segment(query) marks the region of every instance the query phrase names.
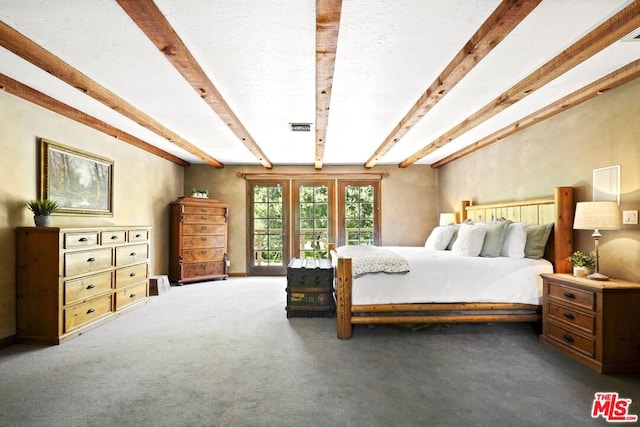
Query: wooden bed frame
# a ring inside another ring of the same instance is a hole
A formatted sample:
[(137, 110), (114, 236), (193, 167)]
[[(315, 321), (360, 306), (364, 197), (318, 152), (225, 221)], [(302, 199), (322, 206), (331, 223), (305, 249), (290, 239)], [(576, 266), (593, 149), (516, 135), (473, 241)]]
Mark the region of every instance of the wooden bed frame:
[[(335, 275), (337, 336), (341, 339), (351, 339), (354, 324), (401, 324), (511, 322), (539, 321), (541, 317), (541, 307), (537, 305), (500, 303), (476, 303), (472, 302), (458, 303), (394, 304), (356, 305), (352, 303), (352, 286), (353, 282), (351, 259), (339, 257), (335, 251), (335, 244), (329, 245)], [(473, 205), (466, 201), (461, 202), (460, 211), (460, 222), (469, 219), (476, 221), (489, 221), (494, 218), (505, 218), (517, 222), (542, 225), (554, 222), (554, 227), (545, 251), (545, 257), (553, 264), (555, 272), (568, 272), (572, 269), (566, 258), (573, 252), (572, 231), (574, 207), (572, 187), (557, 187), (553, 197), (548, 198), (513, 202)]]

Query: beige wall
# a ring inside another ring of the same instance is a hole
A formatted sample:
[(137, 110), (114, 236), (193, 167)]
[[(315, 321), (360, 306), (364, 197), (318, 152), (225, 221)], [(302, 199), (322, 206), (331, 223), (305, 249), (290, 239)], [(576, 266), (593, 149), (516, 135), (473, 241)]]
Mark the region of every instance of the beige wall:
[(153, 226), (150, 274), (166, 274), (168, 263), (168, 226), (169, 218), (168, 203), (183, 193), (183, 167), (174, 164), (101, 133), (8, 94), (0, 90), (0, 170), (2, 174), (0, 185), (0, 275), (0, 340), (15, 334), (15, 241), (14, 228), (18, 226), (33, 226), (32, 215), (24, 206), (26, 200), (36, 198), (38, 185), (37, 179), (36, 138), (41, 137), (91, 153), (114, 160), (114, 217), (53, 216), (51, 226), (118, 225), (139, 225), (148, 224)]
[[(605, 94), (439, 169), (439, 202), (443, 209), (454, 207), (457, 200), (466, 198), (481, 203), (552, 195), (555, 186), (576, 186), (576, 201), (589, 201), (592, 196), (592, 171), (596, 168), (621, 165), (621, 209), (640, 209), (640, 91), (640, 78)], [(622, 279), (640, 281), (640, 225), (624, 225), (622, 230), (603, 232), (601, 248), (601, 272)], [(584, 251), (593, 249), (593, 242), (588, 231), (574, 231), (575, 248)]]
[[(383, 245), (422, 245), (431, 229), (436, 225), (438, 214), (437, 203), (437, 173), (428, 166), (415, 166), (402, 170), (395, 166), (374, 167), (371, 171), (386, 171), (390, 174), (382, 180), (382, 228), (381, 233)], [(229, 234), (229, 255), (231, 260), (230, 273), (246, 273), (246, 207), (245, 203), (246, 181), (242, 178), (237, 176), (237, 172), (275, 174), (289, 172), (309, 174), (314, 173), (313, 166), (282, 166), (267, 170), (258, 166), (227, 166), (223, 169), (216, 169), (209, 166), (195, 165), (185, 168), (185, 192), (190, 192), (190, 188), (208, 189), (211, 197), (222, 201), (230, 205)], [(342, 172), (365, 172), (363, 166), (325, 166), (321, 173)]]

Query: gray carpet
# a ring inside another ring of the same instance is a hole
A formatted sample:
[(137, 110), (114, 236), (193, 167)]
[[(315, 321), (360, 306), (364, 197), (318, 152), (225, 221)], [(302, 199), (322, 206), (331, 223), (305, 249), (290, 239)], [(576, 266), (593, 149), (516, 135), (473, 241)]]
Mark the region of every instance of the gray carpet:
[(532, 324), (443, 325), (415, 330), (396, 326), (357, 326), (351, 341), (337, 340), (334, 318), (286, 318), (285, 278), (240, 278), (176, 287), (117, 318), (62, 345), (52, 347), (15, 345), (0, 351), (0, 426), (13, 426), (397, 426), (564, 426), (607, 425), (603, 418), (591, 419), (590, 412), (595, 391), (617, 391), (621, 397), (632, 399), (631, 414), (640, 414), (640, 376), (603, 376), (540, 344)]

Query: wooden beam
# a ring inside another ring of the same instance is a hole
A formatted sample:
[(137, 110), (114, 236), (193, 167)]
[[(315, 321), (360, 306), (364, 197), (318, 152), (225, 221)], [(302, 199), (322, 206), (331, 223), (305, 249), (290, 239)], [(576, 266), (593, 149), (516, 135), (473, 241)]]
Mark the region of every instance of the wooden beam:
[(444, 70), (427, 89), (371, 156), (364, 164), (364, 168), (371, 168), (413, 127), (449, 92), (494, 48), (523, 20), (524, 20), (542, 0), (503, 0), (501, 3), (457, 54)]
[(547, 106), (515, 122), (448, 156), (433, 164), (431, 168), (438, 168), (454, 161), (480, 149), (499, 141), (513, 134), (589, 100), (605, 92), (620, 86), (637, 78), (640, 77), (640, 60), (636, 60), (623, 67), (583, 87)]
[(189, 166), (190, 163), (158, 148), (138, 138), (81, 111), (72, 107), (0, 73), (0, 89), (73, 120), (93, 128), (115, 138), (182, 166)]
[(4, 23), (0, 21), (0, 45), (13, 53), (102, 103), (126, 117), (168, 140), (179, 147), (202, 159), (210, 165), (221, 168), (223, 164), (191, 143), (187, 141), (152, 118), (136, 108), (43, 48)]
[(324, 152), (334, 71), (341, 14), (342, 0), (316, 0), (316, 118), (315, 129), (316, 133), (315, 156), (315, 169), (321, 169), (323, 164)]
[(199, 95), (226, 124), (230, 129), (265, 168), (271, 168), (272, 164), (232, 110), (165, 17), (152, 0), (116, 0), (122, 8), (163, 54)]
[(630, 4), (575, 43), (470, 116), (436, 139), (400, 163), (399, 167), (403, 168), (409, 166), (430, 153), (442, 147), (461, 135), (526, 97), (528, 95), (619, 40), (640, 26), (640, 1), (636, 0)]

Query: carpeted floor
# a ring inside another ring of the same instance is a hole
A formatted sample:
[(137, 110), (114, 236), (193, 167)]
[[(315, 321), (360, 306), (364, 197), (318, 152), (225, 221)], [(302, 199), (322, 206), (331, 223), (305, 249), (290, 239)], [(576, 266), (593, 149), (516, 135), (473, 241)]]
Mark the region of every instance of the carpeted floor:
[(570, 426), (606, 425), (606, 420), (590, 418), (594, 392), (614, 391), (631, 400), (630, 413), (640, 415), (640, 376), (603, 376), (540, 344), (532, 324), (441, 325), (415, 330), (395, 326), (356, 327), (352, 340), (337, 340), (334, 318), (286, 318), (286, 278), (238, 278), (176, 287), (117, 318), (62, 345), (50, 347), (15, 345), (0, 351), (0, 426), (483, 426)]

